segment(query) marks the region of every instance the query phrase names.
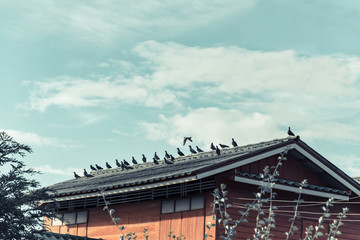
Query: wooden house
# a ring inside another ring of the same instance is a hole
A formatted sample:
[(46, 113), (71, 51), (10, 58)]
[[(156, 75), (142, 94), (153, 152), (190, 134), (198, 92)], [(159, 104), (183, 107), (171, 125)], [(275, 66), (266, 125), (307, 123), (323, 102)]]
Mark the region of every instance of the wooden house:
[[(223, 184), (227, 185), (229, 202), (233, 205), (228, 209), (232, 219), (238, 219), (242, 216), (238, 211), (246, 211), (246, 203), (251, 203), (263, 182), (261, 175), (265, 166), (277, 166), (279, 156), (283, 155), (287, 158), (279, 169), (279, 175), (274, 179), (273, 191), (278, 193), (272, 203), (278, 207), (275, 211), (276, 228), (272, 229), (273, 239), (283, 239), (290, 226), (289, 220), (294, 214), (294, 199), (298, 198), (300, 183), (306, 178), (309, 184), (303, 188), (301, 197), (304, 201), (298, 208), (300, 216), (294, 223), (299, 229), (290, 239), (304, 239), (306, 226), (315, 225), (323, 212), (322, 207), (329, 197), (334, 199), (334, 206), (330, 208), (331, 217), (326, 218), (323, 231), (326, 235), (330, 230), (329, 224), (344, 207), (350, 208), (347, 218), (343, 220), (345, 224), (338, 229), (343, 233), (337, 239), (360, 239), (360, 187), (359, 183), (350, 177), (310, 147), (298, 137), (289, 137), (260, 143), (221, 149), (219, 156), (215, 151), (204, 152), (178, 157), (170, 165), (161, 160), (156, 164), (151, 161), (134, 165), (132, 169), (126, 170), (115, 168), (94, 171), (90, 173), (94, 177), (83, 177), (66, 181), (49, 187), (57, 192), (54, 196), (57, 201), (59, 219), (45, 219), (45, 224), (49, 225), (52, 232), (113, 240), (118, 239), (121, 233), (112, 221), (107, 212), (103, 210), (105, 205), (101, 190), (104, 194), (106, 199), (115, 211), (114, 216), (120, 218), (119, 224), (126, 226), (123, 233), (136, 232), (139, 239), (144, 239), (142, 230), (146, 229), (151, 240), (166, 240), (170, 232), (178, 236), (184, 235), (188, 240), (200, 240), (208, 230), (206, 224), (212, 221), (213, 190)], [(237, 229), (236, 239), (251, 239), (254, 232), (256, 211), (251, 210), (246, 223), (241, 223)], [(210, 229), (211, 239), (221, 239), (219, 236), (224, 234), (224, 229), (221, 223)], [(268, 204), (264, 202), (262, 211), (267, 214)], [(221, 218), (217, 213), (216, 218)]]

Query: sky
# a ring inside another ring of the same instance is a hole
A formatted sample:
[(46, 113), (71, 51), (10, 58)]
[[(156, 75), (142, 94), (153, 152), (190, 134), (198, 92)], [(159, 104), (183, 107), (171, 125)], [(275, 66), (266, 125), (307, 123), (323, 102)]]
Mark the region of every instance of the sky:
[(150, 160), (156, 151), (162, 158), (165, 150), (175, 155), (177, 146), (189, 155), (189, 148), (181, 145), (184, 136), (193, 136), (193, 145), (209, 151), (210, 142), (230, 144), (233, 137), (240, 146), (285, 137), (288, 127), (311, 147), (352, 177), (360, 176), (360, 1), (308, 0), (194, 0), (104, 1), (0, 0), (0, 110), (0, 130), (8, 133), (20, 142), (30, 145), (34, 152), (24, 158), (26, 165), (42, 172), (36, 179), (44, 186), (73, 178), (73, 170), (81, 175), (84, 169), (95, 163), (105, 167), (105, 161), (115, 166), (115, 159), (141, 159), (142, 153)]

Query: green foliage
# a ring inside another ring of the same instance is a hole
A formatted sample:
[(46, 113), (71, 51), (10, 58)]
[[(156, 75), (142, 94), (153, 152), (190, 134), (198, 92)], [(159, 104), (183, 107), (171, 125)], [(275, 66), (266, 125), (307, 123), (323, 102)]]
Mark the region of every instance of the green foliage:
[(28, 146), (17, 142), (5, 132), (0, 132), (0, 239), (13, 240), (30, 239), (39, 239), (34, 235), (42, 229), (42, 220), (44, 216), (50, 217), (54, 216), (52, 209), (47, 209), (45, 205), (41, 205), (38, 203), (51, 199), (48, 190), (43, 188), (39, 189), (40, 185), (36, 180), (27, 179), (27, 176), (32, 176), (40, 173), (30, 168), (26, 168), (25, 164), (21, 160), (17, 159), (18, 156), (25, 157), (27, 153), (31, 153), (32, 149)]

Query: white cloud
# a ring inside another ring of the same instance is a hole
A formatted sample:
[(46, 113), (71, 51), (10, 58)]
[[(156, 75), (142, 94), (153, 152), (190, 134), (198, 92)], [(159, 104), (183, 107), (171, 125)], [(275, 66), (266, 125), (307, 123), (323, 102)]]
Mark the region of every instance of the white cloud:
[(246, 114), (238, 110), (233, 109), (229, 110), (223, 110), (216, 108), (201, 108), (189, 110), (187, 114), (183, 115), (178, 114), (172, 117), (168, 117), (161, 115), (159, 122), (154, 123), (143, 122), (139, 124), (146, 130), (148, 138), (152, 140), (164, 140), (173, 146), (177, 146), (181, 145), (184, 136), (192, 136), (194, 141), (194, 145), (208, 146), (211, 140), (215, 144), (221, 143), (230, 144), (232, 137), (236, 139), (239, 144), (246, 144), (276, 137), (274, 136), (282, 137), (287, 136), (277, 130), (276, 122), (269, 116), (259, 113)]
[(73, 176), (73, 172), (75, 171), (80, 176), (83, 171), (83, 169), (77, 168), (64, 168), (58, 169), (46, 164), (47, 165), (43, 165), (32, 167), (36, 170), (46, 174), (52, 174), (64, 176)]
[(334, 156), (329, 156), (331, 157), (327, 159), (337, 166), (341, 168), (341, 170), (345, 172), (347, 174), (352, 177), (360, 177), (360, 157), (352, 155), (332, 155)]

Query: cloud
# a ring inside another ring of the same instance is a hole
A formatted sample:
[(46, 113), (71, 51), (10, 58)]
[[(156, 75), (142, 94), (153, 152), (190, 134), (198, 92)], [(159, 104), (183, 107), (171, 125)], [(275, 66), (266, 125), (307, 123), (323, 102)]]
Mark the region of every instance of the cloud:
[(43, 165), (32, 167), (36, 170), (41, 172), (42, 173), (48, 174), (52, 174), (64, 176), (73, 176), (73, 173), (74, 171), (78, 173), (78, 174), (83, 172), (83, 169), (77, 168), (64, 168), (58, 169), (51, 166), (47, 164), (45, 165)]
[(235, 138), (239, 144), (247, 144), (253, 142), (261, 141), (265, 139), (271, 139), (275, 136), (283, 137), (284, 135), (277, 128), (276, 123), (270, 116), (255, 112), (256, 113), (246, 114), (238, 110), (233, 109), (227, 110), (211, 107), (211, 108), (190, 109), (185, 115), (178, 114), (169, 118), (161, 114), (159, 121), (155, 123), (141, 122), (140, 125), (147, 133), (147, 138), (154, 140), (164, 140), (174, 146), (179, 146), (182, 142), (184, 136), (192, 136), (194, 140), (194, 145), (206, 146), (210, 145), (210, 141), (217, 145), (219, 143), (231, 144), (231, 138)]
[(328, 158), (328, 159), (337, 166), (341, 166), (341, 170), (345, 172), (347, 174), (352, 177), (359, 177), (360, 175), (360, 159), (358, 156), (350, 155), (333, 155)]

